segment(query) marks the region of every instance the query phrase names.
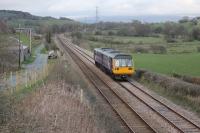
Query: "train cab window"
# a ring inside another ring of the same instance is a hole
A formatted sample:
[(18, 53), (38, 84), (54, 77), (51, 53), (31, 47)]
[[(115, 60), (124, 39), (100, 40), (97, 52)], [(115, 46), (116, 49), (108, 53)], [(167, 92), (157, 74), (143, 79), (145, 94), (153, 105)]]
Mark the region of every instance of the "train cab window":
[(115, 62), (115, 67), (128, 67), (126, 66), (131, 67), (133, 65), (132, 62), (132, 60), (130, 59), (116, 59)]
[(126, 59), (120, 59), (121, 61), (121, 65), (122, 67), (126, 67), (127, 66), (126, 61)]
[(127, 66), (130, 67), (132, 66), (132, 60), (131, 59), (127, 59)]

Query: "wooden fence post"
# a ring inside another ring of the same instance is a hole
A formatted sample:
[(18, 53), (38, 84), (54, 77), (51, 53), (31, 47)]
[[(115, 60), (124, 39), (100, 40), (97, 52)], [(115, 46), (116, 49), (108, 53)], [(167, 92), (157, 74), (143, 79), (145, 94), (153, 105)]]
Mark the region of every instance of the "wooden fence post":
[(35, 81), (35, 85), (37, 81), (37, 73), (35, 69), (34, 75)]
[(12, 70), (10, 73), (10, 82), (9, 86), (10, 84), (9, 88), (11, 89), (11, 94), (13, 92), (12, 85), (13, 78), (12, 75)]
[(81, 103), (83, 103), (83, 90), (82, 89), (80, 90), (81, 94), (80, 95)]
[(19, 76), (17, 70), (15, 73), (15, 87), (13, 88), (17, 88), (14, 90), (18, 90), (18, 80)]
[(26, 89), (28, 86), (28, 73), (26, 69), (25, 73), (25, 77), (26, 83), (25, 82), (26, 85)]

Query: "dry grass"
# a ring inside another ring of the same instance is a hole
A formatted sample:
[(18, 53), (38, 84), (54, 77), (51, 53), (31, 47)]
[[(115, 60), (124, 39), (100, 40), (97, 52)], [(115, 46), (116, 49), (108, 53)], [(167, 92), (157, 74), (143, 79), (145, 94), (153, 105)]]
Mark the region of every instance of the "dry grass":
[(200, 96), (200, 86), (195, 84), (190, 83), (182, 81), (183, 80), (178, 79), (168, 76), (152, 72), (148, 71), (141, 70), (143, 71), (143, 75), (144, 79), (145, 79), (149, 81), (153, 82), (160, 85), (166, 89), (167, 90), (172, 92), (173, 93), (180, 94), (186, 96), (188, 95), (191, 96), (195, 97)]
[[(60, 133), (64, 132), (75, 133), (101, 133), (105, 132), (114, 133), (127, 132), (127, 129), (122, 125), (120, 120), (116, 117), (108, 105), (98, 97), (93, 91), (97, 90), (91, 87), (80, 72), (80, 71), (70, 58), (65, 58), (63, 59), (59, 59), (55, 64), (50, 74), (42, 85), (42, 87), (31, 89), (33, 88), (26, 88), (25, 92), (22, 97), (18, 98), (12, 96), (0, 95), (0, 132), (5, 133), (32, 132), (36, 133), (45, 132), (49, 133), (53, 132)], [(80, 92), (81, 88), (83, 91), (82, 103), (81, 100), (81, 96)], [(27, 90), (32, 89), (29, 91)]]
[(174, 73), (173, 72), (173, 77), (180, 79), (187, 82), (195, 84), (200, 85), (200, 77), (195, 77), (183, 75), (178, 74)]
[(15, 111), (12, 118), (4, 128), (1, 132), (44, 132), (49, 132), (47, 133), (56, 132), (67, 132), (74, 133), (78, 132), (91, 133), (97, 132), (100, 133), (106, 131), (99, 129), (94, 118), (95, 115), (92, 108), (91, 109), (89, 105), (85, 99), (81, 102), (80, 94), (80, 90), (74, 89), (73, 86), (68, 85), (63, 82), (55, 82), (53, 83), (49, 83), (25, 98), (19, 103), (14, 106), (13, 108)]

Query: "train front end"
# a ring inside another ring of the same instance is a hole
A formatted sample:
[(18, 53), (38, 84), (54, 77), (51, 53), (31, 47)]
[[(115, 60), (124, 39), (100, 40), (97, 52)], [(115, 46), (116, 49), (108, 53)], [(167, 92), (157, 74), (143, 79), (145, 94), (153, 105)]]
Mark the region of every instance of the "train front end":
[(135, 72), (134, 64), (132, 58), (132, 56), (130, 55), (117, 55), (113, 60), (113, 65), (112, 63), (113, 68), (112, 70), (115, 77), (119, 77), (124, 78), (132, 76)]

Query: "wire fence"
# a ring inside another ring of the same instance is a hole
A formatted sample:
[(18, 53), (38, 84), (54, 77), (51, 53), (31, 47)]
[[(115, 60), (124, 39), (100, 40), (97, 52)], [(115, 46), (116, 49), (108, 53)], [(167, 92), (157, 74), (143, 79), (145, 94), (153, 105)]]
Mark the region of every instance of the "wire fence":
[(24, 87), (28, 87), (31, 86), (36, 83), (36, 82), (41, 80), (45, 78), (48, 74), (50, 66), (49, 64), (45, 64), (47, 65), (43, 65), (40, 69), (33, 68), (26, 70), (22, 70), (14, 72), (12, 72), (12, 71), (8, 73), (9, 72), (5, 72), (2, 74), (0, 74), (0, 91), (5, 90), (10, 90), (12, 92)]

